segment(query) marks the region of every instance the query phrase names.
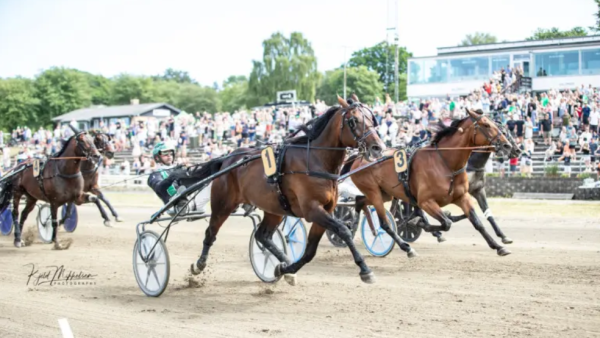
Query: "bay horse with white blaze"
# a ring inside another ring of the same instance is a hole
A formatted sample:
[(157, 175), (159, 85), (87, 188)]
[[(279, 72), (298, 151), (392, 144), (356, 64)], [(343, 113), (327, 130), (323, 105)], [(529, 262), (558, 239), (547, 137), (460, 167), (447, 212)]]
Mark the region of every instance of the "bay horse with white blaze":
[[(4, 199), (5, 203), (9, 203), (11, 196), (13, 201), (13, 219), (15, 230), (15, 236), (14, 245), (19, 248), (24, 245), (21, 235), (24, 224), (29, 214), (34, 208), (37, 201), (41, 200), (50, 204), (53, 231), (52, 240), (55, 249), (59, 250), (68, 249), (70, 242), (65, 246), (61, 245), (57, 238), (57, 210), (62, 204), (74, 202), (78, 205), (89, 202), (94, 202), (97, 198), (83, 192), (83, 185), (84, 181), (80, 170), (83, 159), (96, 163), (100, 160), (100, 155), (91, 138), (85, 133), (70, 125), (75, 134), (66, 143), (58, 153), (48, 158), (45, 164), (40, 165), (39, 175), (34, 177), (33, 167), (29, 167), (10, 180), (3, 194), (11, 195)], [(17, 222), (19, 214), (18, 208), (22, 195), (27, 196), (26, 205), (22, 212), (20, 222)]]
[[(444, 213), (441, 208), (452, 203), (459, 206), (491, 248), (497, 250), (498, 255), (503, 256), (510, 254), (508, 250), (495, 242), (486, 231), (474, 210), (469, 192), (469, 181), (465, 168), (474, 148), (492, 146), (498, 152), (509, 153), (512, 148), (509, 141), (492, 121), (468, 109), (468, 116), (461, 120), (455, 120), (452, 124), (437, 133), (430, 145), (416, 150), (408, 162), (406, 170), (407, 176), (406, 182), (401, 181), (395, 168), (396, 164), (393, 159), (385, 161), (358, 172), (351, 176), (352, 181), (366, 197), (365, 204), (375, 206), (382, 227), (408, 255), (409, 258), (416, 255), (413, 249), (394, 232), (390, 228), (385, 214), (384, 203), (396, 198), (416, 206), (417, 211), (425, 223), (423, 229), (428, 232), (449, 230), (452, 222), (466, 218), (462, 216), (454, 217)], [(344, 166), (343, 172), (355, 169), (366, 164), (361, 158), (357, 158)], [(441, 226), (430, 225), (424, 215), (423, 210), (439, 221)], [(388, 151), (386, 155), (392, 156), (394, 151)]]
[[(284, 276), (288, 283), (295, 286), (295, 273), (315, 257), (318, 244), (325, 230), (331, 230), (343, 239), (351, 251), (355, 262), (360, 267), (360, 276), (363, 282), (370, 283), (375, 281), (373, 273), (353, 243), (350, 230), (343, 224), (331, 216), (338, 200), (337, 179), (348, 147), (361, 149), (368, 160), (380, 158), (386, 147), (375, 130), (376, 122), (374, 114), (353, 95), (353, 100), (346, 101), (338, 97), (339, 106), (332, 107), (324, 114), (301, 127), (306, 135), (287, 139), (278, 151), (277, 181), (270, 183), (267, 179), (262, 161), (252, 161), (213, 180), (211, 192), (211, 217), (205, 236), (201, 257), (191, 267), (192, 274), (198, 274), (205, 269), (210, 249), (214, 242), (220, 228), (234, 210), (242, 203), (252, 205), (264, 211), (264, 217), (255, 234), (256, 240), (263, 245), (281, 262), (275, 269), (275, 276)], [(295, 264), (273, 244), (272, 236), (285, 215), (304, 218), (313, 224), (310, 230), (307, 247), (303, 256)], [(185, 185), (197, 182), (245, 158), (259, 154), (261, 150), (245, 148), (236, 150), (226, 157), (207, 162), (203, 167), (176, 178)]]

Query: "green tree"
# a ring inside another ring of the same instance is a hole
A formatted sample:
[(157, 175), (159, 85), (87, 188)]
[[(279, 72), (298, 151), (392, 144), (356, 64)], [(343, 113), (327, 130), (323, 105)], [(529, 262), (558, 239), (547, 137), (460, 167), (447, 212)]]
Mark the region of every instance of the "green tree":
[(547, 29), (538, 28), (531, 37), (526, 38), (526, 40), (531, 41), (535, 40), (556, 39), (561, 38), (572, 37), (587, 36), (588, 32), (584, 28), (580, 27), (576, 27), (570, 30), (566, 31), (562, 31), (555, 27)]
[(286, 90), (296, 90), (298, 99), (303, 100), (314, 101), (316, 90), (320, 75), (317, 70), (317, 61), (310, 43), (305, 39), (301, 33), (295, 32), (288, 38), (280, 33), (275, 33), (268, 39), (263, 42), (263, 61), (253, 61), (253, 68), (248, 82), (249, 103), (254, 106), (273, 101), (277, 91)]
[(83, 73), (86, 78), (91, 89), (91, 99), (93, 105), (110, 105), (112, 101), (113, 88), (113, 82), (109, 79), (101, 75), (96, 75), (88, 73)]
[(595, 14), (594, 12), (595, 22), (596, 20), (595, 26), (593, 26), (589, 27), (590, 30), (596, 32), (600, 32), (600, 0), (593, 0), (598, 8), (597, 12)]
[[(365, 66), (370, 70), (375, 71), (379, 76), (379, 80), (383, 85), (384, 90), (390, 94), (394, 94), (395, 80), (395, 71), (394, 67), (395, 57), (395, 46), (389, 44), (384, 41), (371, 47), (362, 49), (354, 52), (348, 61), (348, 67), (354, 67)], [(404, 47), (399, 47), (399, 55), (398, 66), (399, 74), (404, 74), (407, 70), (407, 58), (412, 57), (412, 53), (408, 53)], [(400, 92), (406, 91), (404, 84), (404, 89), (400, 85)]]
[[(43, 124), (38, 118), (38, 114), (40, 106), (40, 101), (37, 97), (34, 82), (33, 80), (17, 77), (18, 78), (0, 79), (0, 117), (0, 129), (9, 131), (19, 126), (25, 126), (34, 127)], [(45, 125), (49, 121), (43, 121)]]
[(238, 110), (243, 109), (247, 107), (248, 83), (248, 79), (244, 76), (231, 76), (223, 82), (223, 89), (219, 92), (219, 96), (223, 111), (231, 112)]
[(497, 38), (494, 36), (488, 33), (480, 32), (476, 32), (473, 34), (467, 34), (465, 38), (463, 39), (459, 45), (460, 46), (467, 46), (485, 44), (497, 43)]
[(40, 106), (38, 119), (41, 123), (48, 124), (52, 118), (80, 108), (90, 106), (92, 102), (92, 98), (91, 89), (87, 79), (83, 73), (77, 70), (57, 67), (53, 67), (41, 73), (35, 80), (35, 86), (38, 97), (40, 101)]
[(151, 77), (156, 81), (171, 81), (179, 83), (198, 83), (194, 79), (193, 80), (187, 71), (176, 70), (171, 68), (169, 68), (161, 75)]
[(201, 112), (208, 111), (206, 112), (214, 113), (220, 110), (220, 104), (217, 92), (212, 87), (205, 87), (193, 84), (181, 84), (172, 104), (178, 108), (190, 113)]
[[(371, 70), (364, 66), (346, 68), (346, 80), (347, 96), (354, 92), (362, 102), (369, 104), (373, 104), (378, 95), (382, 100), (383, 86), (379, 79), (379, 74)], [(337, 69), (326, 72), (324, 77), (318, 90), (318, 98), (324, 100), (328, 105), (333, 105), (337, 103), (337, 95), (343, 96), (344, 74), (344, 69)]]
[(125, 105), (130, 104), (131, 99), (139, 99), (139, 103), (149, 103), (156, 102), (153, 97), (156, 95), (156, 91), (154, 87), (154, 82), (150, 77), (136, 76), (126, 74), (122, 74), (113, 79), (112, 104), (117, 105)]

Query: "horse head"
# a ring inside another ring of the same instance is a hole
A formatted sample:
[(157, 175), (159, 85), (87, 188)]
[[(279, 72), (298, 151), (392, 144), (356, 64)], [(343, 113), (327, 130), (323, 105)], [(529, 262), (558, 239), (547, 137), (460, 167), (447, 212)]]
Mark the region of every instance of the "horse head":
[(77, 128), (70, 124), (69, 126), (75, 134), (73, 137), (76, 143), (75, 150), (75, 155), (80, 157), (84, 157), (88, 160), (95, 164), (97, 164), (101, 157), (100, 153), (94, 144), (94, 142), (90, 136), (84, 131), (81, 131)]
[(376, 130), (377, 125), (377, 121), (372, 111), (366, 106), (361, 103), (356, 95), (352, 94), (352, 100), (345, 100), (338, 96), (338, 101), (342, 108), (341, 136), (340, 136), (342, 144), (347, 147), (357, 148), (364, 153), (366, 161), (380, 158), (387, 147), (380, 138)]
[(481, 110), (474, 111), (470, 109), (466, 109), (468, 115), (473, 123), (473, 142), (474, 146), (486, 146), (490, 145), (494, 147), (496, 152), (508, 156), (513, 148), (510, 142), (499, 127), (485, 116)]
[(109, 159), (114, 158), (115, 149), (112, 141), (112, 137), (104, 132), (98, 131), (91, 131), (90, 133), (93, 138), (94, 144), (101, 154), (105, 155)]

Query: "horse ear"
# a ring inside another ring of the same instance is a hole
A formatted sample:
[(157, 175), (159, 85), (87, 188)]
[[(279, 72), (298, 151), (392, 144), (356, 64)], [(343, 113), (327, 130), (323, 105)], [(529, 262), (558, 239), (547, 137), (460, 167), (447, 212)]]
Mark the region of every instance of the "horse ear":
[(349, 106), (349, 104), (343, 99), (338, 95), (337, 98), (339, 104), (344, 108), (350, 107)]
[(351, 97), (354, 101), (358, 103), (359, 101), (360, 103), (360, 101), (355, 93), (354, 92), (351, 96)]

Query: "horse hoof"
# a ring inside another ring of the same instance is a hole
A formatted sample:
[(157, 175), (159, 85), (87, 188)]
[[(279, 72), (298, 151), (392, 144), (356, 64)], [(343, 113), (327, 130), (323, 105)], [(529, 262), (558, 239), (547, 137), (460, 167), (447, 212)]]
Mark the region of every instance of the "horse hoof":
[(415, 249), (411, 248), (407, 254), (408, 258), (413, 258), (418, 257), (418, 255)]
[[(281, 263), (277, 265), (274, 270), (274, 276), (277, 278), (281, 277), (282, 275), (281, 271), (282, 265)], [(287, 282), (287, 279), (286, 280)]]
[(206, 266), (206, 263), (202, 263), (198, 262), (196, 264), (192, 263), (191, 266), (190, 272), (194, 275), (198, 275), (202, 273)]
[(366, 274), (360, 274), (360, 277), (363, 282), (367, 284), (374, 284), (376, 281), (375, 276), (373, 272), (370, 272)]
[(14, 242), (14, 246), (18, 248), (24, 247), (25, 245), (24, 241), (22, 240), (15, 240)]
[(502, 240), (503, 244), (512, 244), (513, 242), (513, 240), (507, 237), (503, 237)]
[(123, 219), (119, 217), (117, 217), (115, 218), (116, 222), (123, 222)]
[(290, 285), (292, 286), (296, 286), (297, 284), (297, 278), (296, 274), (285, 274), (284, 277), (285, 281)]
[(111, 221), (110, 220), (106, 220), (105, 222), (104, 220), (104, 225), (107, 227), (112, 227)]
[(88, 199), (89, 202), (94, 203), (98, 201), (98, 198), (95, 196), (90, 196)]
[(447, 218), (450, 218), (451, 216), (451, 212), (447, 210), (443, 211), (443, 212)]
[(506, 256), (512, 253), (507, 249), (504, 247), (502, 247), (498, 249), (497, 252), (499, 256)]
[(438, 237), (437, 238), (438, 243), (441, 243), (446, 241), (446, 239), (441, 235)]

